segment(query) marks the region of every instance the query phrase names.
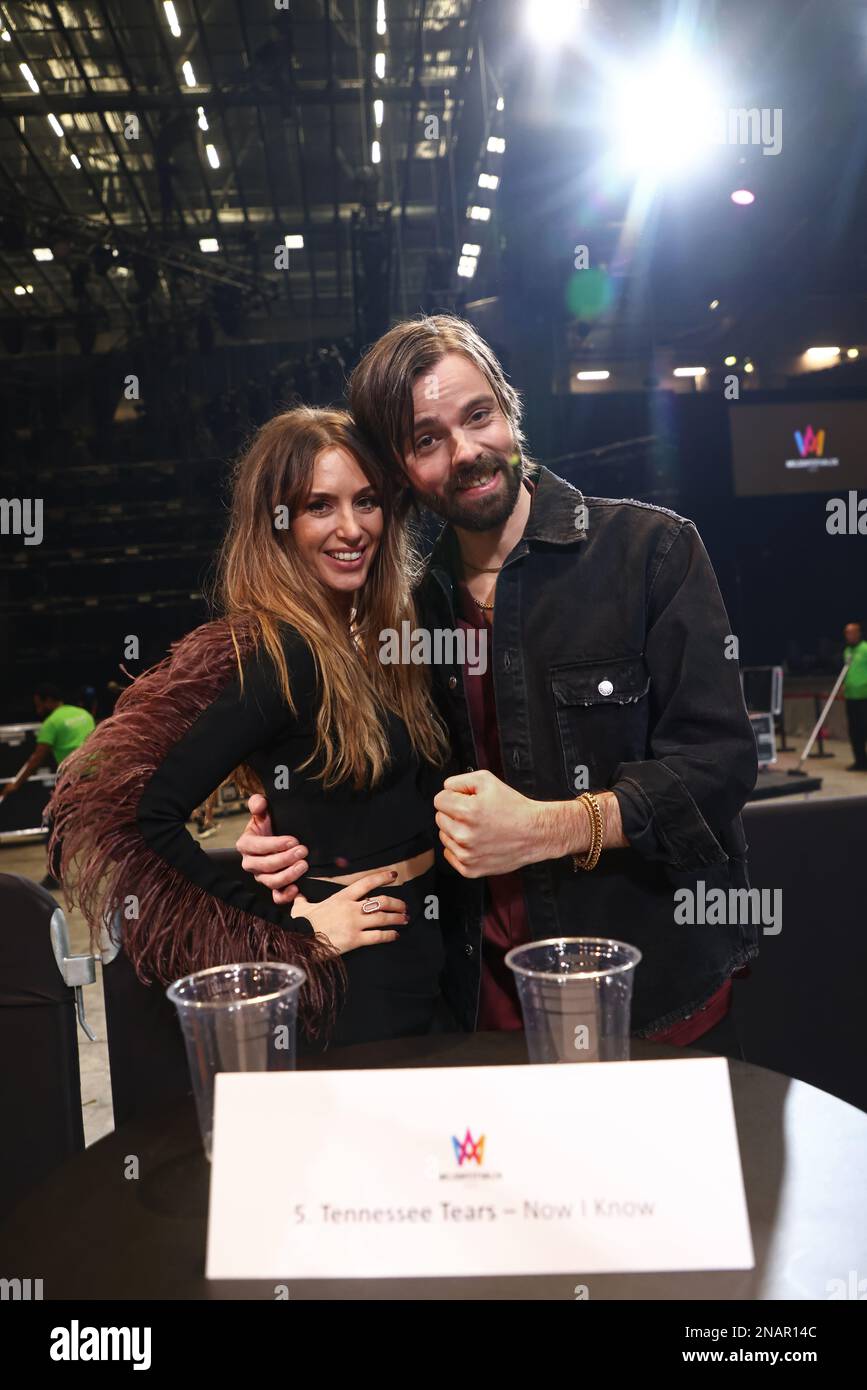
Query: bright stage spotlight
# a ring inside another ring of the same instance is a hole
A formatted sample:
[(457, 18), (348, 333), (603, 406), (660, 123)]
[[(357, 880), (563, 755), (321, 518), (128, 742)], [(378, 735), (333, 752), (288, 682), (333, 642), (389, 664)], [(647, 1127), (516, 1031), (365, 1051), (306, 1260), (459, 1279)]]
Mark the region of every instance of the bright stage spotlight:
[(589, 9), (589, 0), (526, 0), (525, 15), (525, 30), (534, 41), (543, 47), (553, 47), (572, 37), (576, 31), (581, 18), (581, 12)]
[(606, 123), (613, 128), (615, 157), (623, 173), (664, 175), (684, 171), (695, 166), (710, 151), (719, 122), (720, 105), (716, 88), (695, 57), (677, 45), (673, 45), (638, 70), (622, 70), (615, 81), (609, 101)]
[(737, 189), (731, 193), (731, 201), (739, 206), (748, 206), (755, 202), (755, 196), (753, 192), (747, 189)]

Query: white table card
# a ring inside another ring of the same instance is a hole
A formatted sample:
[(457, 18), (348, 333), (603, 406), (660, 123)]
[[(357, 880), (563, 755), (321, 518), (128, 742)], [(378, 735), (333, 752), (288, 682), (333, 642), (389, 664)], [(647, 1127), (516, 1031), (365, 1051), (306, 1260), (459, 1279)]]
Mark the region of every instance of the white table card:
[(618, 1063), (223, 1074), (217, 1077), (207, 1259), (207, 1277), (280, 1279), (458, 1276), (733, 1269), (752, 1268), (753, 1256), (726, 1059), (686, 1059)]

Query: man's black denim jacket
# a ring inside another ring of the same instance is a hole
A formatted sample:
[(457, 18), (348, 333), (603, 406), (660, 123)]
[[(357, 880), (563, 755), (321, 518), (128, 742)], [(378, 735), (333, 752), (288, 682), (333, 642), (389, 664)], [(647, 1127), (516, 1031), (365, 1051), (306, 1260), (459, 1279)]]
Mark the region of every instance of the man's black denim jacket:
[[(756, 743), (745, 708), (727, 615), (711, 564), (693, 523), (670, 511), (638, 502), (588, 497), (542, 466), (531, 472), (535, 485), (529, 523), (498, 576), (490, 649), (503, 768), (507, 783), (531, 799), (566, 800), (587, 790), (612, 790), (617, 797), (629, 848), (604, 851), (596, 870), (576, 873), (569, 858), (526, 866), (521, 872), (532, 938), (604, 935), (632, 943), (644, 953), (635, 978), (631, 1031), (642, 1035), (661, 1030), (695, 1012), (738, 968), (757, 954), (757, 927), (750, 923), (680, 925), (675, 920), (677, 888), (747, 888), (746, 845), (740, 812), (758, 775)], [(478, 1013), (485, 880), (460, 877), (440, 859), (440, 914), (449, 959), (443, 991), (463, 1028), (474, 1029)], [(435, 545), (417, 595), (420, 622), (427, 628), (456, 629), (455, 535), (446, 525)], [(440, 665), (433, 668), (437, 703), (450, 729), (458, 771), (478, 766), (460, 666)]]

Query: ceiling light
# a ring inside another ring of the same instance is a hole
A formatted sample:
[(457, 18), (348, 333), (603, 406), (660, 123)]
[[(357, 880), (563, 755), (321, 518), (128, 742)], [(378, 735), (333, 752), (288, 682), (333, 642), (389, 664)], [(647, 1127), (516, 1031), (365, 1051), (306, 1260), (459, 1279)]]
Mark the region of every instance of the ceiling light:
[(755, 202), (755, 195), (750, 190), (744, 189), (739, 189), (732, 192), (731, 197), (731, 201), (737, 205), (742, 206), (748, 206)]
[(190, 61), (186, 60), (182, 65), (182, 70), (187, 87), (193, 87), (197, 85), (193, 68)]
[(695, 378), (705, 376), (707, 369), (702, 366), (688, 366), (684, 367), (675, 368), (673, 374), (676, 377), (690, 377)]
[(51, 249), (47, 247), (38, 247), (33, 249), (33, 256), (38, 261), (45, 261), (45, 262), (53, 260), (53, 253)]
[(504, 153), (506, 146), (505, 138), (491, 136), (488, 140), (486, 148), (489, 153)]
[(499, 176), (483, 173), (479, 175), (478, 186), (486, 189), (495, 190), (499, 187)]
[(214, 145), (212, 144), (206, 144), (206, 153), (209, 163), (213, 169), (218, 169), (220, 166), (220, 161), (218, 153)]
[(199, 128), (203, 131), (207, 131), (209, 127), (205, 111), (203, 106), (197, 107), (198, 123)]
[(59, 138), (63, 138), (64, 133), (62, 125), (56, 116), (52, 113), (48, 113), (47, 118), (50, 125)]
[(181, 37), (181, 30), (174, 4), (169, 0), (164, 0), (163, 6), (166, 18), (171, 32), (174, 37)]
[(38, 93), (40, 89), (38, 84), (28, 64), (24, 63), (19, 63), (19, 69), (33, 92)]
[(286, 234), (284, 240), (286, 247), (290, 249), (303, 249), (304, 245), (304, 238), (302, 234)]
[(217, 238), (213, 237), (200, 238), (199, 243), (200, 250), (204, 253), (214, 253), (220, 250), (219, 242)]
[(609, 370), (590, 370), (586, 371), (580, 371), (576, 374), (579, 381), (595, 381), (608, 380), (611, 374)]

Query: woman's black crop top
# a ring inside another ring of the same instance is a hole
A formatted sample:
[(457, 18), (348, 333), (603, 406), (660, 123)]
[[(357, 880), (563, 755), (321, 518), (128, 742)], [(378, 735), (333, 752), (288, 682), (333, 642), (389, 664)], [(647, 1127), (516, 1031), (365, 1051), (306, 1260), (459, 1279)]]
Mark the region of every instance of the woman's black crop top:
[(403, 720), (389, 713), (387, 726), (392, 761), (376, 788), (357, 790), (348, 782), (326, 791), (314, 775), (319, 759), (302, 772), (297, 770), (314, 749), (318, 683), (312, 651), (296, 629), (281, 623), (281, 634), (296, 714), (292, 714), (281, 693), (277, 673), (264, 645), (243, 663), (244, 687), (237, 673), (171, 749), (145, 787), (137, 808), (137, 827), (152, 850), (191, 882), (235, 907), (291, 929), (311, 931), (306, 919), (292, 921), (291, 906), (274, 904), (270, 893), (247, 874), (245, 883), (203, 851), (185, 828), (191, 814), (242, 762), (248, 764), (260, 778), (268, 800), (274, 835), (294, 835), (308, 850), (308, 875), (332, 877), (397, 862), (434, 846), (436, 832), (433, 799), (445, 776), (415, 755)]

